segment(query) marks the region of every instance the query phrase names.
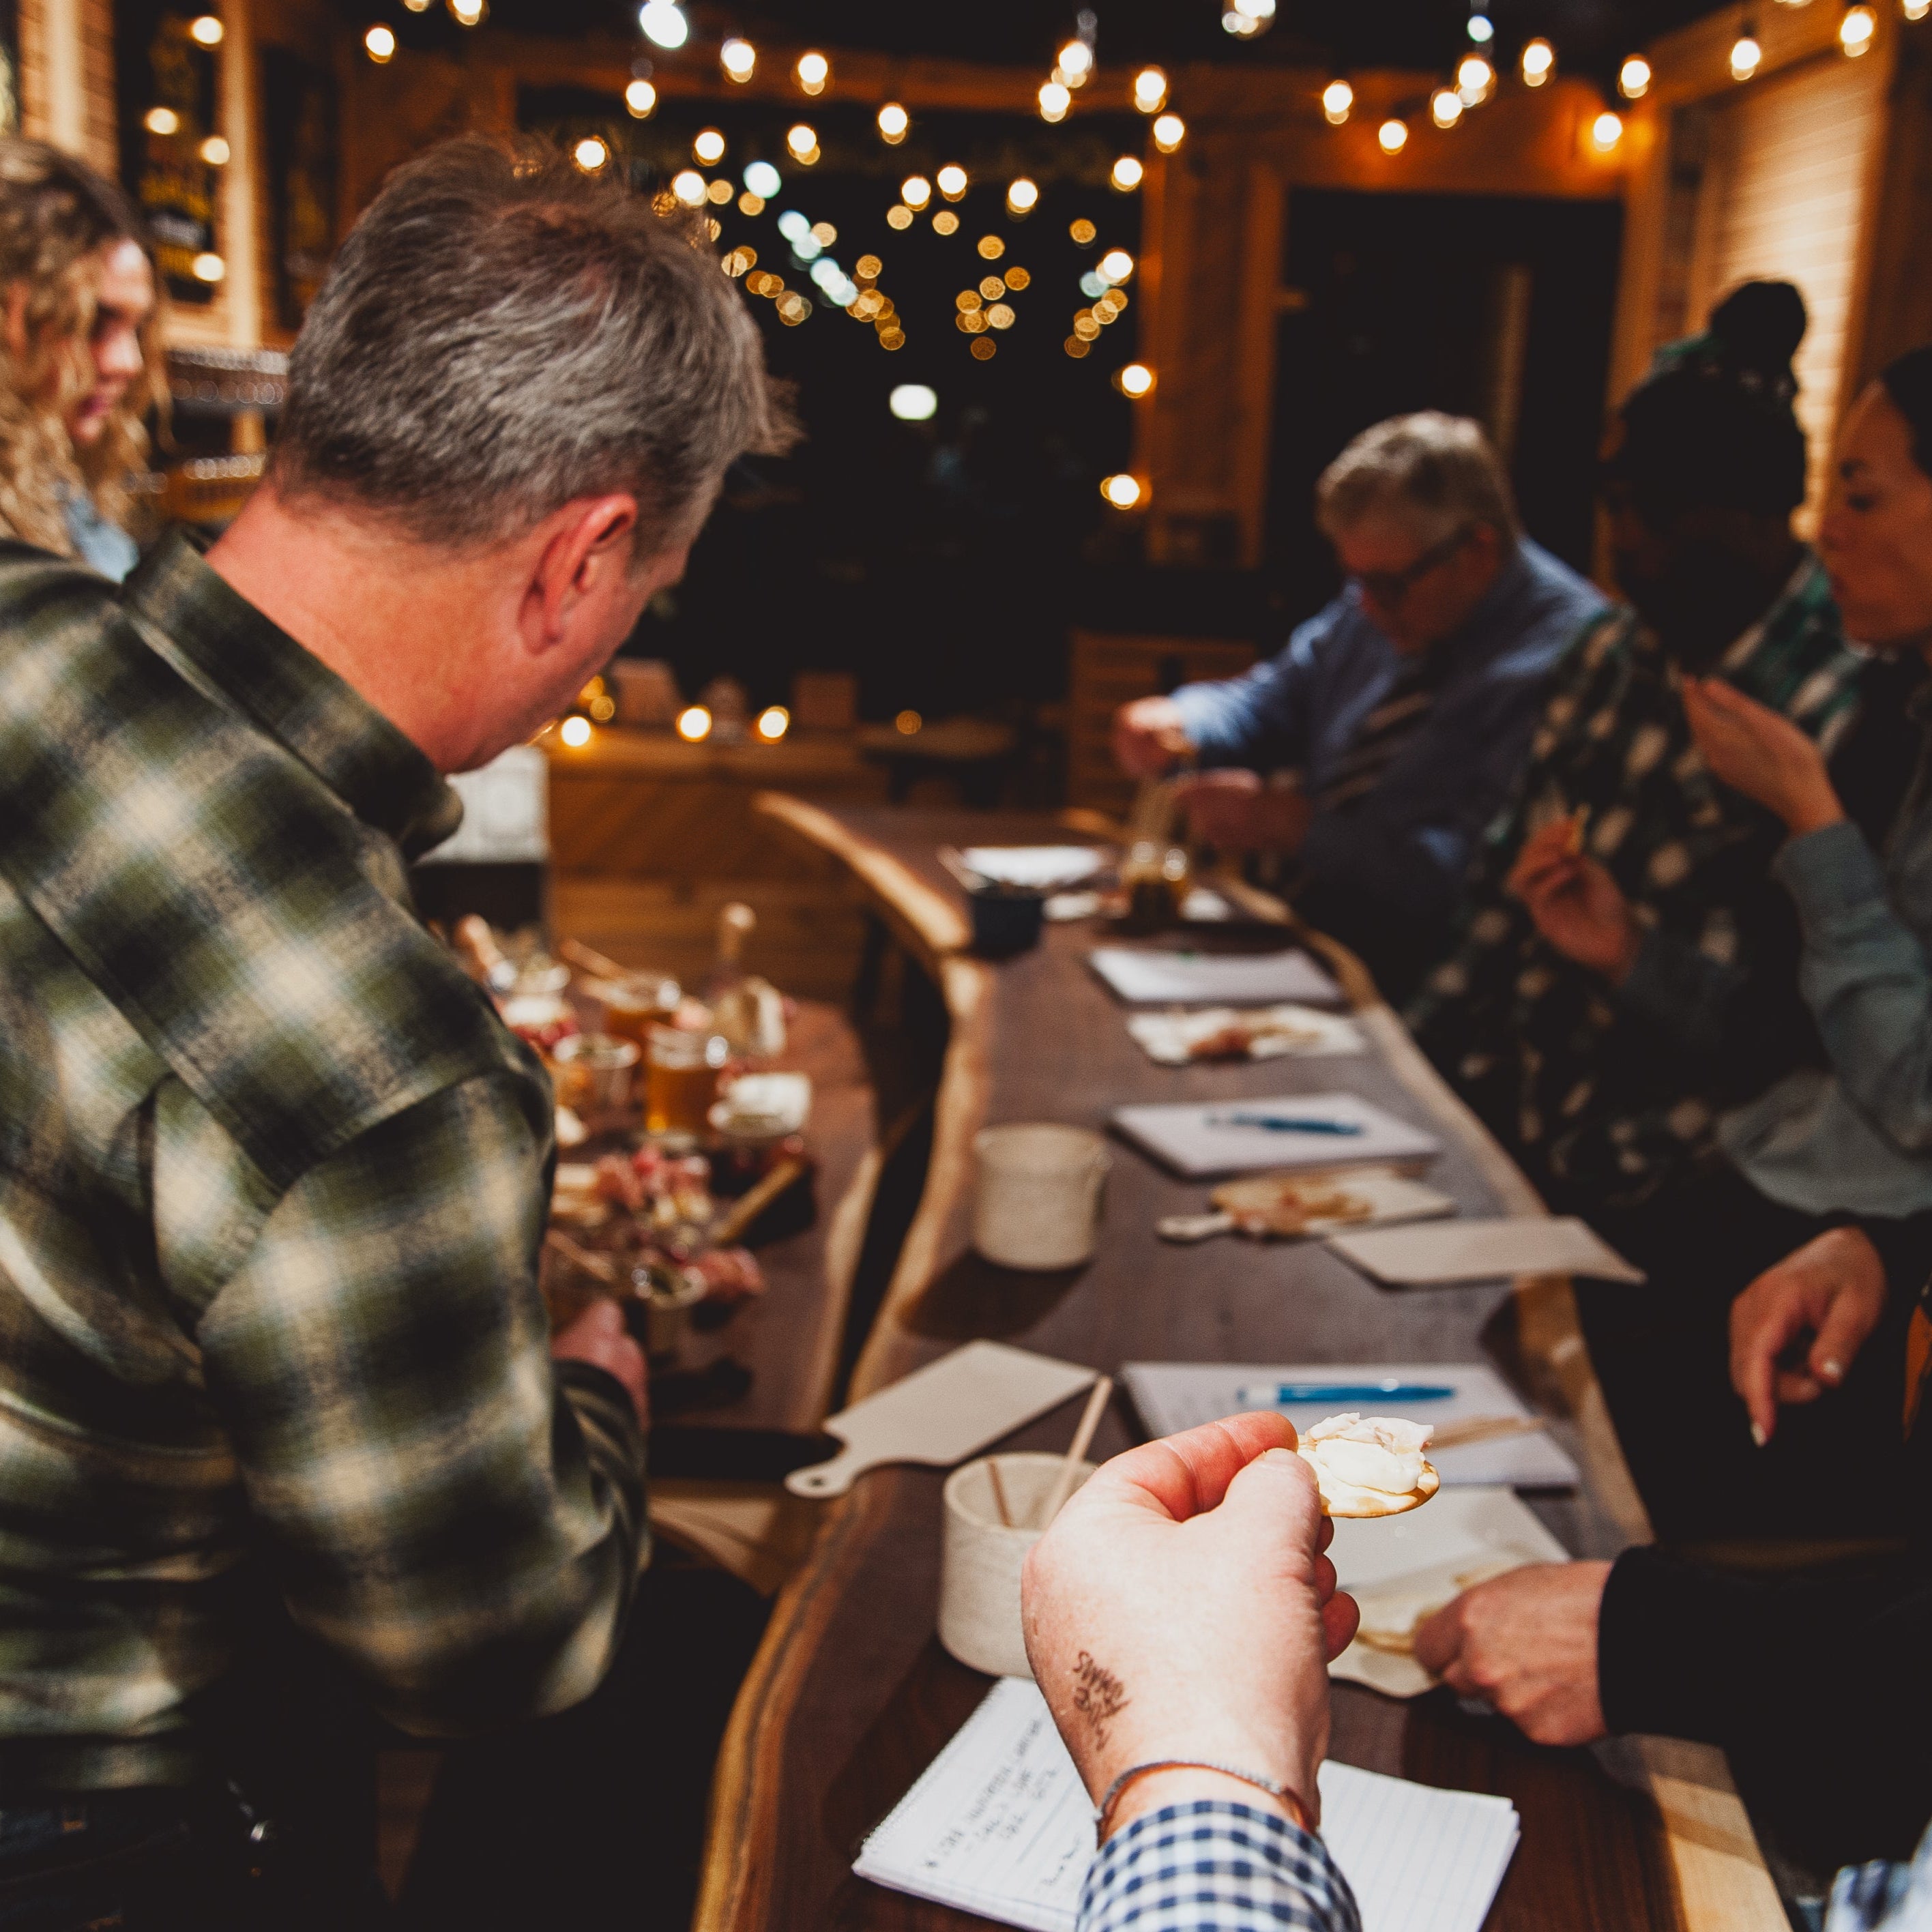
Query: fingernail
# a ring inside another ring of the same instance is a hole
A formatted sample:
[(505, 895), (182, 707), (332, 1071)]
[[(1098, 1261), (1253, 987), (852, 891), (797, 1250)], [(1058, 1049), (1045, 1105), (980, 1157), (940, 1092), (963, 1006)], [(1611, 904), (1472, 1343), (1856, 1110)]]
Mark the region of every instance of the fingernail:
[(1766, 1446), (1768, 1439), (1767, 1433), (1761, 1424), (1754, 1420), (1750, 1425), (1750, 1433), (1755, 1445), (1761, 1449)]
[(1842, 1380), (1844, 1372), (1844, 1366), (1837, 1360), (1828, 1359), (1820, 1365), (1819, 1373), (1824, 1381), (1835, 1385)]
[(1282, 1464), (1292, 1463), (1298, 1460), (1295, 1452), (1281, 1448), (1276, 1448), (1266, 1451), (1259, 1460), (1265, 1463)]

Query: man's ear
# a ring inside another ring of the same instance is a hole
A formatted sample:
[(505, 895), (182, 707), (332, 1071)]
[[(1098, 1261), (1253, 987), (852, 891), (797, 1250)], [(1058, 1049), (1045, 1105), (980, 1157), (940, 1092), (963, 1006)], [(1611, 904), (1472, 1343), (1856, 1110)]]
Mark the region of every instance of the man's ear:
[(631, 572), (638, 519), (637, 500), (628, 493), (616, 493), (566, 505), (535, 532), (535, 551), (519, 616), (526, 646), (534, 656), (564, 643), (575, 614), (586, 602), (606, 601)]

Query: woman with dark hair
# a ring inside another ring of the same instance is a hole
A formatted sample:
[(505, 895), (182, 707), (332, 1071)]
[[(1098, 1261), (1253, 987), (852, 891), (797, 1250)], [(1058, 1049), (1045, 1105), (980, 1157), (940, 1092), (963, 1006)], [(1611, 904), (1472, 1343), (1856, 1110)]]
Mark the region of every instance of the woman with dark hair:
[(124, 528), (131, 481), (146, 464), (148, 443), (143, 418), (154, 399), (158, 363), (156, 276), (151, 244), (137, 212), (119, 188), (78, 161), (39, 142), (0, 138), (0, 533), (58, 554), (76, 556), (116, 580), (131, 569), (139, 552)]

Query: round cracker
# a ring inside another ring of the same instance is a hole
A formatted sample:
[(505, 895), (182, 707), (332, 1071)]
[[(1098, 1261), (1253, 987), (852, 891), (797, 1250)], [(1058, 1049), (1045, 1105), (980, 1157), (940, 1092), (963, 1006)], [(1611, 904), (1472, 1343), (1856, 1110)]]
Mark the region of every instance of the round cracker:
[(1340, 1510), (1330, 1510), (1325, 1498), (1323, 1502), (1323, 1513), (1340, 1520), (1364, 1520), (1401, 1514), (1424, 1504), (1436, 1494), (1440, 1485), (1439, 1474), (1426, 1460), (1422, 1466), (1421, 1479), (1414, 1490), (1406, 1495), (1377, 1497), (1372, 1503), (1366, 1503)]

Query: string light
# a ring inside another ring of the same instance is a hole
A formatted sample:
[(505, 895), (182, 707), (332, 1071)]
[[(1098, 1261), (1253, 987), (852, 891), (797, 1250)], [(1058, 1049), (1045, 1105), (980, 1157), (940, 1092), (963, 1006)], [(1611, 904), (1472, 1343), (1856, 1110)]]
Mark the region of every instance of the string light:
[[(459, 25), (466, 28), (473, 28), (481, 24), (488, 13), (484, 0), (448, 0), (449, 10)], [(683, 16), (680, 14), (677, 16), (681, 22)]]
[(1040, 189), (1030, 178), (1016, 178), (1010, 185), (1006, 194), (1006, 206), (1010, 213), (1021, 218), (1029, 213), (1037, 206)]
[(901, 200), (908, 208), (916, 212), (923, 210), (928, 204), (932, 192), (932, 183), (922, 176), (914, 175), (908, 178), (902, 182), (900, 192)]
[(231, 158), (230, 145), (224, 137), (218, 134), (208, 136), (201, 142), (199, 152), (202, 162), (211, 166), (218, 167), (226, 166)]
[[(165, 138), (179, 131), (180, 118), (175, 110), (158, 105), (148, 110), (143, 118), (143, 126), (150, 133)], [(372, 59), (380, 62), (386, 62), (394, 53), (396, 44), (393, 32), (386, 26), (380, 26), (371, 27), (364, 38), (364, 46)]]
[(1444, 130), (1452, 128), (1460, 121), (1464, 111), (1464, 104), (1460, 94), (1454, 88), (1445, 86), (1436, 89), (1430, 98), (1430, 114), (1436, 126)]
[(1105, 500), (1114, 508), (1124, 510), (1133, 508), (1141, 502), (1145, 493), (1139, 480), (1130, 475), (1120, 473), (1104, 478), (1099, 488)]
[(1124, 154), (1114, 161), (1110, 175), (1110, 184), (1118, 192), (1130, 192), (1140, 187), (1144, 175), (1143, 165), (1137, 157)]
[(876, 118), (876, 124), (882, 139), (889, 145), (897, 145), (904, 141), (909, 130), (910, 116), (904, 106), (896, 102), (889, 102), (880, 106)]
[(700, 742), (710, 734), (713, 722), (712, 712), (703, 705), (694, 704), (682, 710), (676, 718), (675, 728), (680, 738), (688, 742)]
[(220, 19), (212, 14), (202, 14), (190, 22), (188, 31), (190, 36), (200, 46), (211, 50), (221, 44), (226, 29)]
[(1520, 64), (1521, 76), (1526, 86), (1538, 88), (1546, 83), (1555, 70), (1556, 60), (1555, 51), (1548, 40), (1538, 36), (1526, 44), (1522, 50)]
[(1060, 81), (1049, 80), (1041, 86), (1038, 92), (1038, 104), (1042, 118), (1050, 124), (1057, 124), (1065, 118), (1071, 104), (1071, 94), (1067, 87)]
[[(707, 185), (703, 176), (693, 170), (685, 170), (676, 175), (670, 184), (672, 195), (680, 205), (693, 210), (704, 205), (707, 199)], [(586, 166), (581, 157), (590, 142), (580, 142), (578, 152), (579, 166)], [(593, 165), (603, 165), (601, 160)]]
[(1094, 60), (1093, 51), (1083, 40), (1076, 39), (1064, 44), (1059, 51), (1054, 76), (1070, 88), (1077, 88), (1084, 85), (1093, 71)]
[(1348, 121), (1354, 105), (1354, 93), (1352, 84), (1345, 78), (1337, 77), (1326, 85), (1321, 98), (1324, 117), (1331, 125), (1340, 126)]
[(1160, 115), (1154, 122), (1150, 131), (1153, 142), (1157, 151), (1163, 154), (1170, 154), (1176, 151), (1184, 140), (1186, 130), (1185, 123), (1179, 116), (1170, 112)]
[(632, 117), (640, 119), (647, 118), (654, 112), (658, 98), (656, 87), (648, 80), (634, 79), (626, 86), (624, 97), (626, 110)]
[[(364, 36), (364, 46), (369, 58), (378, 65), (388, 63), (397, 50), (397, 39), (392, 30), (386, 25), (378, 24), (370, 27)], [(158, 108), (149, 110), (144, 123), (151, 132), (167, 134), (177, 131), (179, 119), (172, 110)], [(169, 125), (158, 125), (164, 116)]]
[(789, 728), (791, 716), (784, 706), (775, 705), (766, 708), (758, 715), (754, 728), (759, 737), (767, 742), (776, 742), (783, 739)]
[(757, 62), (756, 50), (750, 42), (739, 38), (727, 38), (720, 48), (719, 57), (721, 67), (728, 79), (739, 84), (748, 83), (753, 76)]
[(1861, 2), (1847, 7), (1839, 25), (1838, 36), (1841, 49), (1848, 57), (1859, 57), (1870, 49), (1876, 34), (1877, 22), (1872, 7)]
[(1478, 10), (1471, 14), (1467, 25), (1468, 36), (1471, 41), (1480, 46), (1486, 45), (1493, 39), (1495, 30), (1492, 22), (1485, 13)]
[(1651, 64), (1643, 56), (1634, 54), (1625, 59), (1620, 70), (1618, 80), (1619, 91), (1624, 98), (1633, 100), (1642, 98), (1650, 88), (1653, 76)]
[(815, 132), (808, 124), (796, 124), (788, 130), (785, 138), (788, 148), (794, 159), (808, 166), (817, 158), (819, 151)]
[(1932, 10), (1932, 0), (1901, 0), (1903, 14), (1908, 21), (1916, 22), (1924, 20)]
[(693, 140), (692, 151), (694, 158), (705, 165), (716, 165), (723, 157), (726, 147), (725, 138), (722, 131), (714, 128), (707, 128), (700, 132)]
[(191, 271), (197, 280), (211, 285), (218, 284), (225, 279), (226, 271), (225, 261), (220, 255), (211, 250), (196, 254), (191, 263)]
[(1115, 387), (1128, 397), (1136, 399), (1145, 397), (1153, 392), (1156, 380), (1154, 371), (1145, 364), (1138, 362), (1130, 362), (1116, 372), (1112, 380)]
[(1458, 90), (1466, 106), (1472, 107), (1481, 104), (1493, 93), (1497, 82), (1495, 67), (1486, 55), (1474, 50), (1462, 57), (1456, 71)]
[(1141, 70), (1136, 76), (1133, 84), (1133, 103), (1138, 110), (1146, 115), (1156, 114), (1166, 103), (1168, 82), (1165, 72), (1157, 67), (1148, 67)]
[(1378, 130), (1377, 140), (1384, 153), (1391, 155), (1399, 153), (1406, 145), (1409, 136), (1409, 131), (1406, 122), (1399, 118), (1390, 117), (1382, 122)]
[(1252, 38), (1265, 30), (1271, 23), (1276, 11), (1276, 0), (1233, 0), (1222, 15), (1223, 30), (1240, 38)]
[(938, 404), (937, 392), (928, 385), (910, 383), (897, 386), (889, 394), (888, 405), (892, 416), (900, 420), (910, 422), (928, 421), (936, 412)]
[(897, 714), (894, 721), (896, 730), (901, 735), (908, 736), (916, 735), (922, 728), (922, 718), (918, 712), (907, 708)]
[(572, 748), (582, 748), (590, 743), (593, 735), (592, 726), (586, 718), (577, 715), (572, 715), (564, 718), (558, 728), (558, 736), (565, 745)]
[(1742, 26), (1730, 52), (1730, 68), (1733, 80), (1741, 82), (1748, 80), (1755, 74), (1762, 60), (1762, 49), (1752, 23), (1747, 20)]
[(1592, 124), (1591, 137), (1593, 146), (1600, 152), (1606, 154), (1614, 150), (1621, 141), (1624, 129), (1622, 116), (1613, 111), (1606, 110), (1597, 115)]
[(939, 192), (948, 202), (956, 202), (964, 197), (968, 187), (968, 177), (964, 168), (956, 164), (947, 164), (937, 171), (935, 179)]
[(670, 52), (683, 46), (689, 36), (689, 24), (681, 8), (672, 0), (644, 0), (638, 14), (640, 29), (655, 44)]
[(1126, 249), (1115, 248), (1103, 254), (1096, 265), (1097, 272), (1107, 284), (1116, 285), (1126, 282), (1133, 274), (1136, 264), (1132, 256)]
[(830, 62), (821, 52), (808, 51), (800, 55), (795, 64), (794, 74), (800, 88), (809, 96), (818, 96), (824, 92), (830, 78)]
[(1070, 238), (1078, 245), (1084, 247), (1092, 244), (1097, 237), (1097, 230), (1093, 221), (1081, 217), (1070, 224), (1069, 232)]

